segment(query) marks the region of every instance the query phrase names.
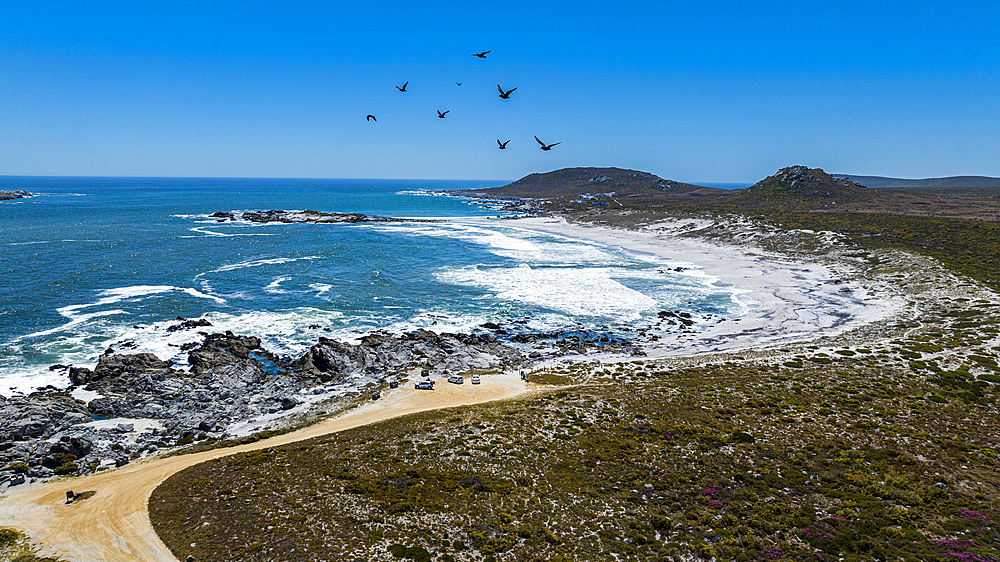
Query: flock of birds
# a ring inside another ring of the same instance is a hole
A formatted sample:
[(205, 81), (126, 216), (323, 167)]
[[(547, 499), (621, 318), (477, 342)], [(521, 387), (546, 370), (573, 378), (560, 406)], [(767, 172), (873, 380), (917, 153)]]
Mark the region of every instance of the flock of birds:
[[(508, 100), (513, 92), (517, 90), (517, 86), (508, 90), (504, 90), (499, 83), (497, 89), (499, 93), (498, 97), (504, 100)], [(562, 142), (546, 144), (536, 136), (533, 137), (539, 145), (541, 150), (548, 151)], [(487, 54), (491, 53), (491, 49), (478, 53), (473, 53), (472, 56), (485, 59)], [(401, 93), (407, 93), (408, 80), (403, 85), (394, 87)], [(498, 149), (505, 150), (510, 140), (503, 142), (497, 139)], [(445, 119), (450, 110), (441, 111), (437, 109), (437, 114), (438, 118)], [(373, 114), (368, 114), (365, 121), (373, 122), (377, 122), (377, 118)], [(461, 86), (462, 82), (456, 82), (456, 85)]]

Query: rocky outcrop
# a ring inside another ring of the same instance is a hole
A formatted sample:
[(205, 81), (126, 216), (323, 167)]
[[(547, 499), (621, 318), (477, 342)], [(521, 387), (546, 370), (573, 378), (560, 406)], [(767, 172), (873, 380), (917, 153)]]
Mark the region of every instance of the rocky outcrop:
[(346, 223), (379, 222), (441, 222), (433, 219), (419, 219), (372, 216), (356, 213), (332, 213), (310, 210), (300, 211), (267, 210), (263, 211), (218, 211), (208, 216), (217, 220), (217, 222), (244, 221), (256, 223)]
[(107, 353), (100, 357), (97, 365), (93, 371), (85, 368), (72, 367), (70, 371), (70, 378), (74, 385), (88, 385), (88, 390), (99, 390), (103, 385), (96, 384), (102, 381), (124, 377), (130, 378), (139, 375), (153, 374), (164, 375), (172, 372), (172, 363), (168, 361), (162, 361), (154, 355), (149, 353), (143, 353), (132, 355), (123, 355)]
[(811, 169), (805, 166), (791, 166), (778, 170), (775, 174), (764, 179), (732, 196), (729, 202), (745, 207), (800, 209), (827, 208), (848, 203), (873, 200), (876, 192), (850, 180), (835, 178), (821, 169)]
[(85, 403), (71, 398), (67, 393), (46, 391), (33, 394), (26, 397), (13, 397), (0, 403), (0, 443), (5, 443), (49, 436), (68, 427), (92, 419)]
[[(267, 415), (303, 411), (312, 398), (327, 394), (335, 384), (353, 379), (386, 381), (412, 369), (429, 369), (437, 372), (470, 370), (519, 361), (521, 354), (489, 335), (440, 334), (422, 330), (399, 336), (380, 332), (366, 336), (356, 345), (323, 338), (298, 359), (279, 358), (262, 347), (260, 338), (227, 333), (204, 334), (203, 342), (188, 350), (189, 369), (183, 369), (150, 353), (118, 354), (109, 349), (92, 368), (68, 367), (72, 383), (102, 395), (86, 404), (69, 396), (66, 391), (44, 392), (0, 401), (0, 484), (16, 475), (43, 478), (59, 474), (84, 473), (123, 464), (150, 453), (204, 436), (222, 436), (230, 426)], [(99, 429), (79, 424), (102, 418), (130, 418), (138, 421)]]
[(460, 372), (476, 368), (486, 368), (520, 360), (520, 353), (489, 335), (439, 334), (425, 330), (420, 330), (399, 336), (378, 332), (365, 336), (358, 345), (354, 345), (323, 338), (291, 366), (296, 371), (334, 380), (339, 380), (366, 372), (393, 372), (417, 367), (435, 370)]
[(17, 199), (30, 197), (35, 195), (27, 191), (19, 190), (13, 191), (0, 191), (0, 201)]
[(192, 367), (192, 373), (198, 375), (223, 367), (236, 366), (252, 369), (260, 365), (259, 361), (251, 358), (251, 353), (256, 352), (260, 355), (270, 357), (270, 354), (261, 348), (261, 341), (258, 337), (237, 336), (228, 331), (224, 334), (212, 334), (207, 336), (200, 347), (189, 352), (188, 360)]

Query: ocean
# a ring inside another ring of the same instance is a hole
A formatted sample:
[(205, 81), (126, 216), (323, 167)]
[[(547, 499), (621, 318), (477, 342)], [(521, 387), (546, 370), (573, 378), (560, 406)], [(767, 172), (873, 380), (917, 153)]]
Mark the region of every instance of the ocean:
[[(0, 395), (28, 392), (45, 385), (69, 386), (66, 369), (49, 369), (54, 365), (92, 366), (109, 346), (122, 353), (150, 352), (185, 366), (184, 345), (200, 339), (193, 331), (167, 331), (180, 318), (209, 320), (207, 330), (259, 336), (272, 352), (297, 357), (322, 336), (351, 342), (376, 329), (402, 333), (420, 328), (443, 332), (475, 332), (487, 321), (503, 325), (508, 337), (524, 332), (577, 332), (629, 339), (636, 329), (654, 325), (660, 310), (679, 310), (700, 316), (734, 317), (746, 312), (732, 291), (695, 270), (676, 271), (680, 264), (595, 243), (521, 229), (497, 217), (505, 213), (468, 199), (437, 195), (435, 191), (488, 187), (506, 182), (405, 180), (185, 178), (95, 178), (1, 177), (0, 190), (28, 190), (37, 196), (0, 203)], [(433, 219), (437, 222), (335, 224), (221, 223), (208, 216), (217, 211), (273, 209), (363, 213), (370, 215)]]

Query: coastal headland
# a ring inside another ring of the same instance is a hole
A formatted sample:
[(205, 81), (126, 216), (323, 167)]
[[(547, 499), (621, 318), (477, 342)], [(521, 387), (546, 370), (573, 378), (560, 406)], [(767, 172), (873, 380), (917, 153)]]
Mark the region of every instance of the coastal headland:
[[(747, 312), (692, 331), (686, 318), (666, 309), (659, 320), (678, 326), (672, 339), (638, 333), (628, 345), (606, 346), (566, 338), (524, 349), (502, 342), (503, 326), (485, 326), (482, 334), (375, 335), (358, 345), (322, 340), (301, 358), (272, 357), (250, 336), (205, 333), (184, 374), (157, 359), (112, 351), (94, 367), (69, 370), (75, 385), (103, 395), (85, 405), (55, 388), (32, 399), (49, 401), (32, 422), (7, 438), (9, 452), (42, 454), (7, 476), (73, 474), (92, 449), (101, 471), (76, 479), (11, 486), (0, 501), (0, 522), (28, 533), (48, 553), (74, 560), (268, 559), (280, 551), (288, 558), (503, 560), (525, 557), (552, 559), (797, 559), (803, 556), (892, 559), (991, 553), (997, 477), (999, 298), (991, 274), (966, 275), (967, 262), (946, 260), (948, 231), (928, 235), (939, 247), (905, 250), (912, 226), (929, 217), (919, 194), (888, 195), (803, 167), (793, 166), (740, 193), (725, 193), (616, 169), (565, 170), (546, 198), (538, 179), (469, 196), (514, 199), (510, 206), (539, 216), (509, 220), (507, 225), (668, 258), (716, 283), (734, 287)], [(431, 392), (375, 386), (326, 402), (326, 414), (347, 413), (268, 439), (223, 435), (223, 428), (253, 416), (301, 413), (297, 423), (313, 422), (332, 392), (318, 392), (316, 402), (288, 403), (305, 389), (332, 388), (344, 374), (372, 367), (385, 374), (383, 384), (420, 377), (421, 372), (483, 372), (482, 386), (440, 384)], [(70, 429), (93, 412), (111, 419), (143, 419), (151, 403), (174, 412), (153, 428), (119, 421), (91, 441)], [(184, 395), (231, 398), (194, 414), (166, 399), (182, 389)], [(967, 228), (996, 243), (988, 197), (984, 222)], [(880, 237), (863, 236), (854, 216), (882, 226)], [(189, 454), (144, 459), (174, 446), (188, 447)], [(284, 223), (292, 213), (268, 211), (259, 220)], [(66, 489), (96, 493), (66, 505)], [(969, 217), (933, 216), (958, 229)], [(198, 331), (198, 320), (178, 319), (177, 329)], [(937, 212), (947, 215), (962, 206), (952, 200)], [(255, 220), (220, 214), (218, 220)], [(908, 203), (918, 211), (897, 214)]]

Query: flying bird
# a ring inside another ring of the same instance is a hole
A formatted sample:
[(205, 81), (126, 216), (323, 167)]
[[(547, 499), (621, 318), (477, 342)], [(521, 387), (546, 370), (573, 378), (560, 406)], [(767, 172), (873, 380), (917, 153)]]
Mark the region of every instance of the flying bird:
[(505, 150), (510, 140), (501, 143), (501, 142), (498, 138), (497, 141), (500, 150)]
[(463, 84), (460, 82), (456, 82), (456, 85), (460, 86)]
[(559, 142), (547, 145), (540, 140), (537, 136), (534, 136), (535, 140), (541, 145), (540, 149), (544, 151), (549, 151), (553, 147), (559, 144), (561, 144), (561, 141)]
[(403, 87), (397, 86), (396, 86), (399, 91), (402, 92), (406, 92), (407, 84), (408, 86), (408, 81), (401, 86)]
[(437, 110), (438, 117), (442, 119), (444, 119), (446, 115), (446, 114), (450, 112), (450, 110), (445, 110), (447, 111), (442, 112), (439, 110)]
[(471, 56), (474, 56), (480, 58), (485, 59), (487, 54), (491, 52), (490, 50), (479, 53), (475, 53)]
[(517, 89), (516, 87), (512, 89), (505, 92), (498, 83), (497, 88), (500, 93), (499, 92), (499, 97), (502, 99), (509, 99), (510, 94)]
[(376, 121), (377, 123), (377, 120), (374, 115), (373, 115), (370, 114), (366, 116), (366, 121)]

